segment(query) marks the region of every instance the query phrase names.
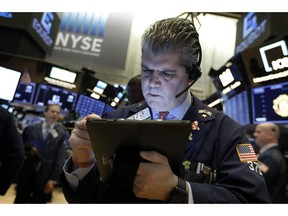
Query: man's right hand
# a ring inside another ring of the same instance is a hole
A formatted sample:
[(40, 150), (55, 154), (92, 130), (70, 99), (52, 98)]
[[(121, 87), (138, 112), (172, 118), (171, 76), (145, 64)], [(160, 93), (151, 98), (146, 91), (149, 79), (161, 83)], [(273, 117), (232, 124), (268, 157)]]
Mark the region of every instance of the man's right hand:
[(73, 161), (75, 161), (76, 160), (78, 164), (84, 164), (88, 163), (93, 160), (94, 160), (95, 156), (92, 147), (87, 129), (86, 124), (87, 120), (90, 119), (101, 119), (101, 117), (95, 114), (92, 114), (85, 117), (81, 120), (76, 122), (74, 128), (71, 133), (71, 135), (69, 139), (69, 143), (72, 149), (73, 153)]

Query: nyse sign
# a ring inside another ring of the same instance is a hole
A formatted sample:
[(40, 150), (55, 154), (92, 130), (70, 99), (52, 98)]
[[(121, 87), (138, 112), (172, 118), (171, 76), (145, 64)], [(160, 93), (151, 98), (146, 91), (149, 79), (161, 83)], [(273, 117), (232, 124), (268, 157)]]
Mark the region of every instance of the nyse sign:
[(99, 12), (91, 12), (86, 13), (80, 12), (67, 12), (60, 14), (61, 22), (53, 50), (53, 54), (48, 60), (62, 64), (64, 62), (76, 68), (80, 65), (83, 67), (88, 67), (92, 70), (98, 70), (99, 65), (106, 67), (120, 69), (125, 73), (126, 61), (128, 46), (130, 38), (130, 34), (134, 13), (128, 12), (111, 12), (107, 13)]
[(84, 54), (86, 55), (99, 56), (101, 51), (101, 46), (103, 42), (103, 38), (95, 38), (88, 36), (79, 35), (60, 32), (59, 32), (56, 40), (54, 49), (57, 50), (61, 50), (69, 52)]
[(104, 40), (103, 38), (105, 33), (106, 24), (108, 17), (108, 13), (95, 14), (97, 13), (64, 13), (61, 24), (60, 29), (57, 36), (54, 49), (56, 50), (93, 56), (100, 56), (101, 51), (101, 47)]

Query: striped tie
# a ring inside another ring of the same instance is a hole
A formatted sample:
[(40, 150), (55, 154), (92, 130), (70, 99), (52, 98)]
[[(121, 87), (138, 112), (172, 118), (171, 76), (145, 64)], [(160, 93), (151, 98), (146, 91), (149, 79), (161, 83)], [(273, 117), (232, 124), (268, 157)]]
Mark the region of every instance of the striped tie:
[(168, 111), (162, 111), (164, 112), (159, 112), (159, 119), (164, 120), (169, 113)]

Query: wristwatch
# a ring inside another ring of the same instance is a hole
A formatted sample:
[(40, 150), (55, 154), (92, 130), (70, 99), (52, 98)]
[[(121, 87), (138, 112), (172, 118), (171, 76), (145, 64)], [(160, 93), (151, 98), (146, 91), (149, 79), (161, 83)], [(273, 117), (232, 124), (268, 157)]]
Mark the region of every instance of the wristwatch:
[(178, 177), (178, 182), (176, 187), (171, 191), (169, 200), (167, 201), (170, 203), (188, 203), (188, 193), (186, 191), (186, 181)]

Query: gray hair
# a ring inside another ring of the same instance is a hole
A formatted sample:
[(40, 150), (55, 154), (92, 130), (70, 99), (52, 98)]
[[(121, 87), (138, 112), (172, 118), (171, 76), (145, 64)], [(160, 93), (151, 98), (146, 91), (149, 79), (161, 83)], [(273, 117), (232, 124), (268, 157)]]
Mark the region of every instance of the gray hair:
[(190, 73), (195, 66), (200, 68), (201, 58), (201, 48), (199, 40), (199, 36), (196, 30), (194, 24), (190, 20), (181, 18), (168, 18), (156, 22), (146, 29), (142, 37), (142, 53), (147, 50), (151, 51), (155, 55), (162, 54), (166, 54), (178, 52), (180, 53), (180, 64), (186, 68)]

